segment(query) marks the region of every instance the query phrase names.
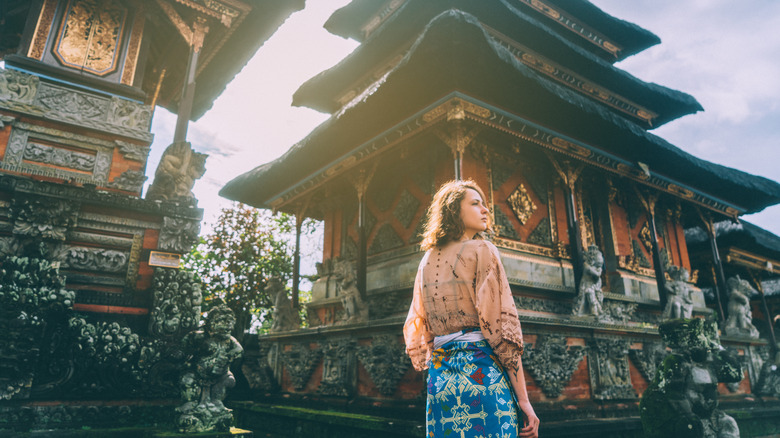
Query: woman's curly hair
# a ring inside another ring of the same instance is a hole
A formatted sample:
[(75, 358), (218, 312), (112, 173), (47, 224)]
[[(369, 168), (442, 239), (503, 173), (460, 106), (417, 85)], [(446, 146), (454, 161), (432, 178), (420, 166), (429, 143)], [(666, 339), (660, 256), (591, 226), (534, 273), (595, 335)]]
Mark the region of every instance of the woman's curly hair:
[[(426, 220), (422, 237), (421, 248), (424, 251), (438, 246), (442, 246), (461, 237), (465, 231), (465, 227), (460, 217), (460, 206), (468, 188), (477, 191), (485, 203), (485, 194), (473, 180), (454, 180), (443, 184), (434, 196), (432, 202), (427, 211)], [(492, 232), (492, 221), (489, 214), (486, 232)]]

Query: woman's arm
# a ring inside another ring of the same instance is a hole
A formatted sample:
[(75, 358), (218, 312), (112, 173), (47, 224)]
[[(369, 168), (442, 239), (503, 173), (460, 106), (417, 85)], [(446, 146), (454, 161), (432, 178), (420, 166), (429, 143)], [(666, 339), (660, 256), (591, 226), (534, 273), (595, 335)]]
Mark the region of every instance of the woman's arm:
[(524, 415), (523, 424), (524, 427), (520, 430), (519, 437), (530, 437), (534, 438), (538, 437), (538, 431), (540, 420), (536, 415), (528, 397), (522, 364), (522, 360), (518, 360), (518, 368), (516, 373), (511, 370), (508, 372), (510, 381), (517, 398), (519, 407)]

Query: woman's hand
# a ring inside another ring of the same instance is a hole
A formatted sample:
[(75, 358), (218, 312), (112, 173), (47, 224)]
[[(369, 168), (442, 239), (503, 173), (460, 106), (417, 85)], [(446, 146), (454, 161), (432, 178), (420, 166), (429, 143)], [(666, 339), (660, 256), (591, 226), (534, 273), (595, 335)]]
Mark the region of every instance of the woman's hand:
[(519, 437), (538, 438), (538, 430), (540, 422), (539, 418), (536, 415), (529, 401), (520, 401), (518, 405), (523, 414), (523, 428), (519, 432)]

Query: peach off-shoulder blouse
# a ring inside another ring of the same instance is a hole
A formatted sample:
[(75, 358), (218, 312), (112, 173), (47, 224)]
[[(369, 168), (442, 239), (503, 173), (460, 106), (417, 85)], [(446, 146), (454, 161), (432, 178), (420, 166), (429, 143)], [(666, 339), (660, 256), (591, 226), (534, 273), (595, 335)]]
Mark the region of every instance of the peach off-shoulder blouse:
[(429, 250), (420, 263), (415, 281), (411, 306), (403, 329), (407, 352), (416, 370), (427, 369), (431, 357), (434, 337), (449, 334), (468, 328), (479, 327), (505, 369), (517, 371), (523, 348), (522, 333), (517, 311), (497, 248), (490, 242), (483, 240), (456, 241)]

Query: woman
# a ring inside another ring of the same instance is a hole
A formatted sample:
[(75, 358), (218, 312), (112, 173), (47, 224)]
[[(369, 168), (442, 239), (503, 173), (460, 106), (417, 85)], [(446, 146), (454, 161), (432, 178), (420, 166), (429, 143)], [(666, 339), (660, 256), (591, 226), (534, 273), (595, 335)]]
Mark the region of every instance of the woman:
[[(472, 180), (447, 182), (436, 193), (429, 209), (421, 248), (427, 251), (420, 264), (415, 282), (412, 302), (404, 328), (406, 349), (416, 370), (428, 369), (427, 438), (448, 436), (537, 437), (539, 421), (528, 399), (521, 361), (523, 347), (521, 330), (516, 309), (498, 251), (490, 242), (483, 240), (480, 233), (490, 231), (491, 219), (481, 190)], [(520, 426), (518, 406), (524, 417), (524, 426)]]

